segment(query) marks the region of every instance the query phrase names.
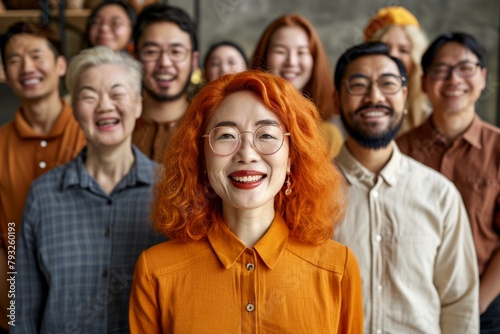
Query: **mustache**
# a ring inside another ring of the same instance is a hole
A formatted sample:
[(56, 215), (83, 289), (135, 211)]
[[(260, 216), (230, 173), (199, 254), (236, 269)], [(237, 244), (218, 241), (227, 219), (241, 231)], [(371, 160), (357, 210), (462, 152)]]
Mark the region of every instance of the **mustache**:
[(354, 113), (356, 115), (367, 109), (384, 109), (388, 111), (391, 115), (394, 114), (395, 110), (389, 106), (377, 104), (365, 104), (356, 109)]

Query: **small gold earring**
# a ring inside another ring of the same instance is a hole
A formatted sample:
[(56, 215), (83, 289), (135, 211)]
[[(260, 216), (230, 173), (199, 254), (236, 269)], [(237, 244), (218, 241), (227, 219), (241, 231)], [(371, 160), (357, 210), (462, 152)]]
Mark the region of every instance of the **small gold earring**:
[(286, 185), (287, 187), (285, 191), (285, 195), (289, 196), (292, 192), (291, 188), (290, 190), (291, 183), (290, 179), (290, 175), (288, 173), (288, 177), (286, 181)]

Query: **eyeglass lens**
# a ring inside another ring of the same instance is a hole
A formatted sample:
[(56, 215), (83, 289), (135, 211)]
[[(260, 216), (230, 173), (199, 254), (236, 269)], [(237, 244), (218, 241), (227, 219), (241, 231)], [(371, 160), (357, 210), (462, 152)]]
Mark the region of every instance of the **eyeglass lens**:
[[(245, 133), (253, 133), (249, 131), (240, 132), (235, 128), (228, 126), (215, 127), (210, 133), (209, 138), (211, 148), (216, 154), (223, 155), (229, 155), (237, 150), (241, 142), (240, 136)], [(271, 125), (266, 125), (258, 128), (253, 134), (253, 145), (261, 154), (272, 154), (278, 151), (282, 146), (284, 138), (284, 134), (280, 127)]]

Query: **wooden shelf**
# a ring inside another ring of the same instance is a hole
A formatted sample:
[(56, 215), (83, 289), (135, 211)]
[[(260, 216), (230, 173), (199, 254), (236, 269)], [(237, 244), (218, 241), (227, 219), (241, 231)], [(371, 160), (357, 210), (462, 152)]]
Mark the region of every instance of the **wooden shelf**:
[[(0, 12), (0, 34), (3, 34), (7, 31), (8, 27), (18, 21), (31, 21), (39, 19), (41, 16), (41, 11), (36, 9), (31, 10), (7, 10), (3, 12)], [(91, 9), (67, 9), (65, 12), (65, 23), (68, 28), (72, 28), (84, 33), (86, 27), (87, 17), (90, 15)], [(58, 20), (58, 15), (57, 11), (51, 12), (52, 22), (57, 24)]]

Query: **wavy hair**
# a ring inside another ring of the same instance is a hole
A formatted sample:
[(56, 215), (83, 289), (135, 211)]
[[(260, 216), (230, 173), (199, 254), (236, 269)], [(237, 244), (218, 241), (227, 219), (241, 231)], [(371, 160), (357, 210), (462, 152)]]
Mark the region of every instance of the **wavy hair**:
[(155, 198), (152, 210), (152, 223), (156, 230), (172, 239), (183, 240), (187, 242), (205, 239), (210, 227), (217, 229), (222, 220), (222, 200), (215, 194), (207, 190), (208, 178), (204, 171), (204, 141), (201, 136), (207, 131), (206, 125), (223, 101), (231, 94), (242, 91), (250, 91), (271, 111), (277, 114), (283, 123), (287, 131), (291, 133), (289, 144), (289, 155), (291, 162), (290, 176), (292, 181), (292, 195), (286, 196), (282, 190), (275, 197), (274, 201), (276, 214), (283, 217), (290, 231), (291, 236), (303, 242), (317, 244), (324, 242), (332, 237), (334, 226), (343, 217), (345, 204), (343, 192), (344, 179), (330, 161), (328, 149), (319, 129), (320, 119), (314, 104), (299, 93), (292, 84), (277, 76), (258, 70), (250, 70), (234, 74), (229, 74), (207, 84), (194, 98), (188, 110), (183, 123), (174, 136), (165, 155), (163, 177), (155, 188)]
[[(421, 78), (423, 74), (423, 70), (420, 61), (428, 45), (428, 39), (423, 31), (414, 25), (400, 25), (411, 43), (411, 57), (414, 67), (412, 73), (408, 73), (408, 96), (407, 100), (408, 112), (406, 116), (401, 129), (398, 134), (398, 136), (422, 124), (428, 117), (430, 113), (430, 105), (426, 94), (422, 91), (421, 82)], [(377, 30), (373, 35), (371, 41), (381, 41), (383, 37), (394, 25), (388, 25)]]
[(325, 49), (319, 37), (311, 23), (304, 17), (295, 13), (282, 16), (273, 21), (265, 30), (260, 38), (252, 57), (250, 67), (253, 69), (269, 70), (266, 60), (269, 49), (270, 40), (274, 32), (280, 28), (287, 26), (294, 27), (298, 26), (306, 32), (309, 40), (309, 47), (313, 60), (313, 68), (311, 77), (309, 81), (305, 86), (302, 93), (307, 97), (311, 98), (318, 108), (322, 119), (327, 121), (334, 113), (334, 108), (332, 95), (334, 90), (332, 79), (330, 75), (331, 71)]

